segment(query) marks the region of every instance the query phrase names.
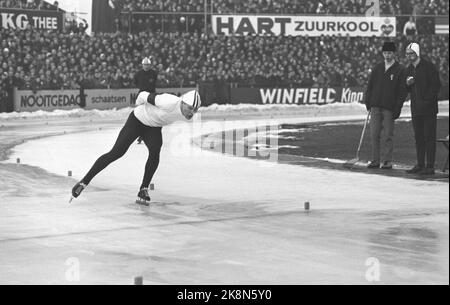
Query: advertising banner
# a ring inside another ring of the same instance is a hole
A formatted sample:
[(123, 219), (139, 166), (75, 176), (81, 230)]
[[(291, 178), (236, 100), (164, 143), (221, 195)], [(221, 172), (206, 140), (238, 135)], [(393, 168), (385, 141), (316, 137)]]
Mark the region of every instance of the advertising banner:
[(22, 30), (26, 29), (28, 25), (36, 29), (53, 30), (61, 30), (63, 27), (63, 13), (56, 11), (33, 10), (11, 9), (0, 8), (0, 25), (2, 29), (18, 29)]
[(52, 111), (57, 109), (68, 110), (79, 108), (82, 101), (79, 90), (64, 90), (60, 91), (48, 90), (38, 91), (34, 93), (31, 91), (14, 91), (14, 107), (15, 111), (35, 111), (39, 110), (48, 111)]
[(396, 37), (396, 21), (395, 17), (378, 17), (334, 16), (274, 16), (266, 15), (262, 16), (248, 15), (212, 15), (212, 24), (213, 30), (216, 35), (234, 35), (238, 36), (253, 35), (286, 36), (298, 36), (319, 37), (323, 35), (332, 36), (369, 37), (375, 36), (382, 37)]
[(438, 16), (440, 17), (435, 17), (435, 33), (437, 34), (448, 35), (449, 33), (449, 20), (448, 16), (444, 17), (445, 16)]
[(231, 101), (236, 104), (242, 103), (261, 104), (296, 104), (300, 105), (307, 104), (317, 104), (319, 105), (335, 103), (362, 103), (364, 99), (364, 88), (269, 88), (231, 88)]
[[(26, 90), (14, 91), (14, 111), (35, 111), (39, 110), (48, 111), (52, 111), (57, 109), (64, 110), (69, 110), (79, 108), (83, 108), (87, 110), (97, 109), (101, 110), (108, 109), (129, 107), (134, 105), (138, 94), (138, 89), (131, 88), (131, 89), (85, 89), (82, 97), (79, 90), (45, 90), (33, 92)], [(197, 88), (162, 88), (157, 90), (158, 93), (169, 93), (179, 95), (191, 90), (195, 90)]]
[(106, 109), (121, 108), (129, 107), (133, 105), (136, 98), (138, 90), (126, 89), (116, 89), (112, 90), (104, 89), (88, 89), (84, 91), (86, 98), (86, 110), (97, 109), (102, 110)]

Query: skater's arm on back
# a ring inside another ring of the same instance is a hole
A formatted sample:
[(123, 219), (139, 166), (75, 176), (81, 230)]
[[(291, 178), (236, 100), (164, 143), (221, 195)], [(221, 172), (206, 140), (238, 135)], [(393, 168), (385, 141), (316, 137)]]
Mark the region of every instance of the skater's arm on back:
[(140, 93), (139, 94), (136, 100), (136, 106), (138, 106), (147, 103), (154, 105), (155, 105), (155, 99), (157, 95), (156, 93), (151, 93), (144, 91)]
[(177, 106), (179, 101), (180, 101), (180, 98), (174, 95), (170, 94), (160, 94), (145, 92), (141, 92), (138, 96), (136, 100), (136, 106), (142, 105), (143, 104), (148, 103), (162, 109), (170, 110)]
[(155, 106), (162, 109), (170, 110), (177, 106), (180, 100), (181, 99), (177, 96), (172, 94), (160, 94), (162, 95), (158, 95), (156, 99), (155, 97)]

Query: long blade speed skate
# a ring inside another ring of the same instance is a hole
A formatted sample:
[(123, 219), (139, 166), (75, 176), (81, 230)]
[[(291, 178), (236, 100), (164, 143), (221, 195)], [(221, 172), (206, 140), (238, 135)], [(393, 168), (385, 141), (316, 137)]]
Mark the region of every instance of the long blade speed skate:
[(87, 185), (84, 183), (80, 181), (73, 187), (72, 191), (72, 195), (70, 200), (69, 203), (71, 203), (74, 198), (78, 198), (81, 193), (86, 187)]
[(142, 188), (139, 192), (137, 196), (136, 203), (137, 204), (141, 205), (148, 206), (150, 205), (150, 201), (151, 199), (149, 195), (148, 188)]

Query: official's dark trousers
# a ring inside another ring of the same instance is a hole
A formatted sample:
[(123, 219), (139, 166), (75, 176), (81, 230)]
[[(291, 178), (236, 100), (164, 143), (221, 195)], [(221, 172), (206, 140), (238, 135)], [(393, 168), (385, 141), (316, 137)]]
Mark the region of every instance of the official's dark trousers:
[(430, 116), (413, 116), (412, 120), (415, 136), (417, 159), (417, 165), (421, 167), (434, 168), (435, 164), (436, 147), (436, 143), (437, 115), (432, 115)]
[(393, 114), (391, 110), (384, 109), (377, 107), (372, 107), (371, 110), (370, 125), (371, 129), (372, 151), (372, 162), (376, 163), (393, 162), (393, 152), (394, 146), (393, 142), (394, 138), (394, 130), (395, 122), (393, 118)]

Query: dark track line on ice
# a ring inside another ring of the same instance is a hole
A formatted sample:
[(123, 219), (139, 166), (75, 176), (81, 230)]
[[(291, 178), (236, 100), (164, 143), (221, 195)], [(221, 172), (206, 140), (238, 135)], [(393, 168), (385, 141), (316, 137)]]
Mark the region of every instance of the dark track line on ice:
[[(111, 232), (121, 231), (134, 230), (145, 228), (159, 227), (163, 227), (175, 225), (192, 225), (216, 222), (224, 222), (233, 220), (254, 219), (276, 216), (286, 216), (298, 214), (305, 214), (309, 216), (313, 213), (318, 214), (318, 211), (313, 212), (309, 211), (300, 210), (298, 211), (289, 211), (273, 213), (254, 215), (249, 215), (236, 217), (218, 218), (213, 219), (193, 220), (175, 222), (160, 224), (138, 226), (126, 227), (111, 229), (98, 230), (94, 231), (76, 232), (67, 233), (54, 235), (45, 235), (28, 237), (18, 238), (14, 238), (4, 239), (0, 240), (0, 243), (4, 243), (18, 241), (38, 239), (55, 238), (63, 237), (68, 236), (86, 235), (93, 234)], [(440, 211), (442, 212), (430, 213), (414, 213), (401, 216), (406, 217), (411, 217), (436, 215), (445, 214), (449, 213), (446, 211)], [(379, 211), (373, 215), (382, 216), (389, 213), (383, 211)]]
[(46, 235), (17, 238), (1, 239), (0, 243), (4, 243), (17, 241), (32, 240), (37, 239), (56, 238), (68, 236), (87, 235), (91, 234), (111, 232), (133, 230), (145, 228), (160, 227), (164, 227), (174, 225), (191, 225), (208, 223), (213, 222), (218, 222), (236, 220), (249, 219), (253, 219), (269, 217), (276, 216), (284, 216), (296, 214), (308, 214), (312, 212), (301, 210), (303, 211), (289, 211), (276, 213), (272, 213), (259, 215), (251, 215), (236, 217), (221, 218), (201, 220), (184, 221), (168, 223), (160, 224), (138, 226), (99, 230), (94, 231), (76, 232), (52, 235)]

